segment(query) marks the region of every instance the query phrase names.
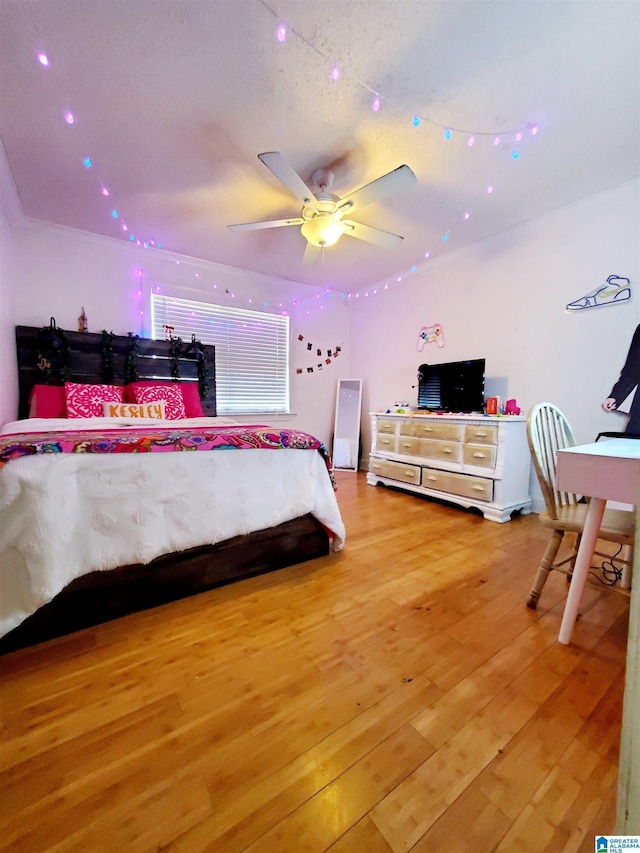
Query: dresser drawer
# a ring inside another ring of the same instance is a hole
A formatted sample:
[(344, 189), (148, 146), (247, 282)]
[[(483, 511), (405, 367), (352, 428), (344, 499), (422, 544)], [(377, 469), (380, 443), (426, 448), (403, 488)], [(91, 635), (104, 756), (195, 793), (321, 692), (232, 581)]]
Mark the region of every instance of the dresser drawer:
[(449, 462), (458, 462), (460, 458), (460, 444), (450, 441), (442, 441), (427, 439), (420, 439), (420, 455), (427, 458), (445, 460)]
[(414, 437), (402, 435), (397, 438), (397, 452), (403, 454), (422, 455), (422, 444), (421, 439)]
[(422, 420), (417, 416), (413, 421), (413, 435), (426, 438), (443, 439), (450, 441), (459, 441), (461, 436), (460, 430), (460, 426), (457, 424), (435, 422), (431, 420)]
[(387, 460), (381, 460), (371, 456), (369, 466), (369, 471), (380, 476), (391, 478), (400, 481), (413, 484), (419, 486), (421, 477), (421, 467)]
[(474, 465), (483, 467), (494, 468), (496, 460), (497, 449), (496, 445), (466, 444), (463, 447), (463, 462), (468, 465)]
[(386, 476), (386, 469), (388, 464), (389, 464), (387, 460), (379, 459), (372, 456), (369, 460), (369, 471), (380, 476)]
[(387, 434), (395, 434), (396, 430), (396, 422), (392, 420), (388, 420), (378, 419), (377, 424), (376, 430), (378, 434), (382, 433)]
[(379, 433), (376, 437), (376, 447), (378, 451), (396, 452), (397, 444), (397, 440), (395, 436), (382, 433)]
[(421, 483), (423, 487), (484, 501), (492, 501), (493, 480), (475, 477), (468, 475), (443, 472), (431, 469), (423, 469)]
[(464, 431), (464, 443), (480, 444), (497, 445), (498, 441), (498, 426), (466, 425)]

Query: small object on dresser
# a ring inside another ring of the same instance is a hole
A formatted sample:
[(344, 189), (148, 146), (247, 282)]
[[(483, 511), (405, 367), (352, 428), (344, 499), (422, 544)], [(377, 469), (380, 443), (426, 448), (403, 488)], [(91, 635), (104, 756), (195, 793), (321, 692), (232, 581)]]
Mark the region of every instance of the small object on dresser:
[(505, 410), (505, 415), (520, 415), (521, 410), (517, 403), (515, 399), (511, 399), (506, 401)]
[(84, 307), (82, 307), (81, 313), (78, 318), (78, 331), (83, 332), (88, 332), (88, 321), (86, 313)]

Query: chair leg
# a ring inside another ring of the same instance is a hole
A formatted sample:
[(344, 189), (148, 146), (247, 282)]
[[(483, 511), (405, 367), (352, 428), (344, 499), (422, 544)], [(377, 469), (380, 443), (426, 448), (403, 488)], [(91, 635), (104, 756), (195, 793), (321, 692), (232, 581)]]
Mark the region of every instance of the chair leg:
[(621, 580), (621, 588), (627, 590), (631, 588), (631, 578), (633, 555), (633, 546), (629, 545), (625, 545), (623, 548), (622, 557), (624, 561), (623, 566)]
[(570, 570), (568, 573), (567, 571), (566, 580), (568, 586), (571, 582), (572, 576), (575, 566), (575, 563), (577, 558), (577, 554), (581, 543), (582, 534), (578, 533), (579, 534), (575, 534), (575, 541), (574, 545), (572, 558), (570, 561)]
[(541, 593), (558, 552), (564, 536), (564, 531), (560, 530), (554, 530), (546, 549), (541, 563), (537, 573), (527, 601), (527, 606), (531, 609), (536, 609)]

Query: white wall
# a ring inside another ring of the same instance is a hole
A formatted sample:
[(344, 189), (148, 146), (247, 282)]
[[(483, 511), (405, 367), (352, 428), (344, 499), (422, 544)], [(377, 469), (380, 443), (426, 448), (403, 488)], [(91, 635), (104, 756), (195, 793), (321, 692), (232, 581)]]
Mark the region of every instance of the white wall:
[(19, 226), (21, 215), (20, 205), (1, 141), (0, 142), (0, 423), (13, 419), (17, 406), (18, 395), (17, 368), (15, 350), (15, 329), (16, 322), (15, 287), (17, 262), (15, 244), (15, 228)]
[[(397, 399), (417, 401), (416, 374), (419, 364), (485, 357), (487, 373), (486, 394), (517, 399), (525, 415), (535, 403), (546, 400), (557, 404), (571, 421), (578, 443), (593, 441), (599, 432), (625, 428), (622, 415), (602, 412), (600, 404), (608, 396), (624, 362), (633, 332), (640, 321), (639, 182), (634, 181), (528, 222), (426, 265), (404, 281), (372, 296), (374, 287), (368, 288), (369, 296), (351, 300), (350, 345), (353, 374), (365, 376), (365, 411), (384, 410)], [(611, 273), (630, 278), (633, 298), (624, 304), (566, 313), (565, 305), (604, 283)], [(416, 346), (421, 326), (441, 323), (446, 345), (441, 349), (431, 342), (419, 353)], [(367, 418), (365, 442), (371, 441)]]
[[(291, 316), (291, 400), (293, 416), (277, 416), (278, 424), (312, 433), (329, 445), (333, 427), (335, 391), (338, 379), (349, 374), (348, 310), (343, 301), (318, 288), (209, 263), (166, 252), (134, 246), (123, 240), (108, 239), (69, 229), (28, 220), (15, 236), (17, 267), (15, 276), (15, 305), (12, 322), (24, 325), (45, 326), (52, 315), (62, 329), (76, 329), (78, 317), (83, 306), (87, 313), (89, 331), (98, 332), (105, 328), (118, 334), (135, 333), (149, 335), (149, 299), (151, 290), (199, 300), (269, 311), (288, 310)], [(341, 356), (326, 366), (326, 349), (342, 346)], [(309, 358), (306, 342), (313, 343), (313, 360)], [(3, 419), (8, 420), (15, 418), (15, 406)], [(315, 355), (318, 346), (325, 352), (321, 360)], [(323, 363), (322, 371), (316, 367), (319, 361)], [(313, 374), (305, 369), (313, 365)]]

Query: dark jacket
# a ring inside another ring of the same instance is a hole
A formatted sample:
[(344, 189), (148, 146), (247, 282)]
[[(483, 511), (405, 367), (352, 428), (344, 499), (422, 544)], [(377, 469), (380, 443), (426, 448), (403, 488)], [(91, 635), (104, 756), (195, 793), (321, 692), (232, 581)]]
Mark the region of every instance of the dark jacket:
[[(635, 331), (629, 349), (627, 357), (619, 378), (613, 387), (609, 396), (615, 400), (617, 408), (640, 382), (640, 324)], [(632, 401), (629, 413), (630, 417), (625, 431), (631, 433), (640, 433), (640, 394), (636, 392)]]

